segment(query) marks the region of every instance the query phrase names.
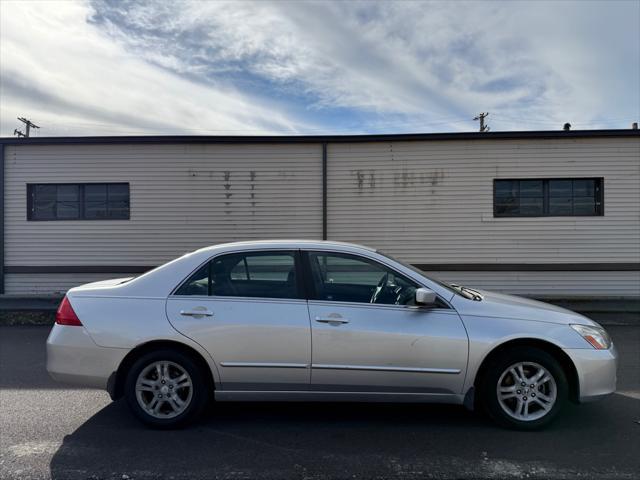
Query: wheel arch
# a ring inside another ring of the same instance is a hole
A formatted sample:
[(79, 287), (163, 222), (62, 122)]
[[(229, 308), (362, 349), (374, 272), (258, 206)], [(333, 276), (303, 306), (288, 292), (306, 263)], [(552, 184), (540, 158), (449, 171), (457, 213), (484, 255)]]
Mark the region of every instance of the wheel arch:
[[(570, 357), (558, 346), (551, 342), (537, 338), (519, 338), (506, 341), (494, 347), (483, 359), (476, 373), (473, 385), (476, 392), (485, 375), (492, 360), (503, 352), (520, 347), (532, 347), (537, 348), (551, 355), (556, 359), (567, 376), (569, 391), (569, 399), (574, 403), (578, 403), (580, 390), (579, 379), (576, 367)], [(476, 403), (478, 399), (476, 396)]]
[(127, 372), (134, 362), (143, 355), (156, 350), (169, 348), (180, 351), (193, 359), (203, 371), (212, 391), (215, 389), (215, 379), (210, 366), (202, 354), (192, 347), (186, 344), (173, 340), (153, 340), (139, 345), (132, 349), (123, 359), (120, 363), (117, 370), (109, 378), (107, 390), (113, 400), (121, 398), (124, 394), (124, 386)]

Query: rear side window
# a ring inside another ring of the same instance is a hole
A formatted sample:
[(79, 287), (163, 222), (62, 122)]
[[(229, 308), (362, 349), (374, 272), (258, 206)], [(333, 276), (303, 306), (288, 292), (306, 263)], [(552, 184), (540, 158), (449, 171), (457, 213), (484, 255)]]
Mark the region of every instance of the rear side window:
[(206, 295), (232, 297), (278, 298), (287, 298), (291, 299), (302, 298), (298, 285), (296, 270), (296, 253), (289, 251), (282, 252), (252, 252), (232, 254), (216, 257), (195, 273), (176, 291), (175, 295)]
[(208, 262), (195, 273), (183, 284), (179, 288), (175, 293), (175, 295), (181, 295), (204, 296), (210, 295), (209, 269), (210, 263)]

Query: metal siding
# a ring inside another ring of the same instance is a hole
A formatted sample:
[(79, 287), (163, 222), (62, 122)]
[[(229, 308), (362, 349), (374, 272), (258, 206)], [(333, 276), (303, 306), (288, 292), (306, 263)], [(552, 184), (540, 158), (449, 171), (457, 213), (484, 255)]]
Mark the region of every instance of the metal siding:
[[(551, 263), (640, 262), (640, 141), (635, 138), (623, 139), (521, 140), (441, 142), (401, 142), (329, 145), (328, 235), (330, 239), (362, 243), (381, 249), (412, 263)], [(493, 180), (497, 178), (548, 178), (553, 177), (604, 177), (605, 216), (599, 217), (493, 218)], [(441, 279), (509, 293), (545, 296), (640, 296), (640, 272), (434, 272)]]
[(133, 276), (130, 274), (5, 274), (5, 293), (8, 295), (42, 295), (61, 294), (73, 287), (84, 284), (111, 278), (121, 278)]
[[(328, 158), (328, 239), (361, 243), (378, 248), (412, 263), (521, 263), (640, 262), (640, 140), (636, 138), (597, 139), (520, 140), (436, 142), (399, 142), (356, 144), (330, 144)], [(598, 217), (493, 218), (493, 180), (497, 178), (550, 178), (555, 177), (604, 177), (605, 215)]]
[(581, 297), (636, 297), (640, 295), (640, 272), (635, 271), (603, 271), (601, 272), (428, 272), (427, 275), (447, 282), (454, 283), (485, 290), (521, 295), (544, 297), (564, 297), (568, 298)]
[[(42, 145), (10, 146), (6, 148), (6, 265), (157, 265), (184, 253), (205, 246), (229, 241), (269, 238), (288, 238), (319, 239), (322, 234), (321, 146), (312, 144), (250, 145)], [(31, 222), (26, 220), (26, 183), (130, 182), (131, 220), (67, 221)]]
[[(574, 139), (520, 139), (350, 143), (328, 144), (328, 239), (357, 242), (379, 248), (412, 263), (624, 263), (640, 261), (640, 138), (578, 138)], [(7, 266), (50, 265), (155, 265), (195, 248), (231, 240), (270, 238), (322, 238), (322, 144), (295, 144), (245, 144), (20, 145), (6, 147), (5, 222), (6, 262)], [(605, 217), (493, 218), (493, 178), (539, 178), (576, 176), (605, 178)], [(131, 186), (131, 221), (26, 222), (26, 183), (77, 182), (129, 182)], [(495, 290), (532, 295), (640, 295), (639, 272), (435, 272), (441, 278)], [(128, 274), (6, 274), (6, 292), (12, 294), (57, 292), (78, 284)]]

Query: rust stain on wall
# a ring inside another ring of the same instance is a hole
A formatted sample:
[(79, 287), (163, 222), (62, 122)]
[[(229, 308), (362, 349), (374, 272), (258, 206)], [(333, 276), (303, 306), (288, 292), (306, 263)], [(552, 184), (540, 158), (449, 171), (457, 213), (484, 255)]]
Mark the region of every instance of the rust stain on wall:
[(356, 184), (359, 192), (365, 188), (374, 189), (376, 186), (376, 174), (374, 170), (355, 170), (350, 173), (355, 176)]
[(441, 183), (445, 175), (443, 169), (437, 169), (430, 171), (419, 171), (404, 169), (401, 171), (394, 172), (393, 182), (395, 186), (403, 187), (403, 188), (423, 185), (428, 186), (435, 187)]
[(253, 170), (249, 172), (250, 182), (250, 193), (252, 212), (251, 210), (252, 215), (255, 215), (255, 209), (256, 205), (255, 198), (255, 180), (257, 175), (255, 171), (253, 171)]
[(231, 175), (231, 171), (224, 171), (223, 174), (224, 183), (223, 186), (225, 190), (225, 196), (227, 200), (224, 202), (227, 209), (225, 209), (225, 214), (230, 215), (232, 210), (230, 208), (231, 204), (230, 199), (232, 195), (231, 191), (230, 193), (231, 185), (230, 181)]

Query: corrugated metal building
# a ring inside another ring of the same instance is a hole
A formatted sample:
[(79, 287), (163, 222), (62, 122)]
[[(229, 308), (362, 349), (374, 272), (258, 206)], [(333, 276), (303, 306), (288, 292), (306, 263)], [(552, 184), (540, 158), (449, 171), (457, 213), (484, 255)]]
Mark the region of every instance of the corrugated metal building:
[(83, 282), (141, 272), (198, 247), (227, 241), (272, 238), (330, 239), (360, 243), (381, 249), (449, 281), (482, 288), (540, 297), (640, 297), (640, 130), (604, 130), (598, 131), (520, 132), (308, 137), (105, 137), (1, 139), (3, 220), (0, 286), (6, 294), (52, 294)]

